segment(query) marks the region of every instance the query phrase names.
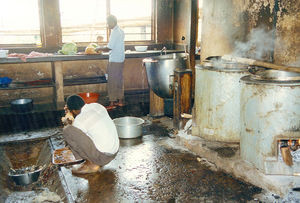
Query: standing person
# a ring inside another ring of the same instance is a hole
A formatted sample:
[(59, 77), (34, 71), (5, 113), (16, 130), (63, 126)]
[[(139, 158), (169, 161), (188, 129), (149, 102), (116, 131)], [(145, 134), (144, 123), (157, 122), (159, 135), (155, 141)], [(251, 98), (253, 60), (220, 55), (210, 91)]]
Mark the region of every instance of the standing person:
[(104, 166), (114, 159), (118, 152), (119, 146), (119, 140), (116, 127), (113, 121), (110, 117), (105, 107), (98, 103), (85, 104), (84, 100), (79, 95), (72, 95), (67, 98), (66, 111), (66, 116), (72, 116), (62, 119), (66, 125), (63, 130), (63, 136), (69, 147), (73, 153), (76, 159), (83, 159), (86, 161), (78, 168), (73, 168), (72, 173), (83, 174), (98, 172), (100, 166)]
[(107, 87), (108, 91), (108, 95), (110, 103), (107, 109), (112, 109), (118, 106), (124, 106), (124, 95), (123, 76), (123, 72), (125, 56), (124, 37), (124, 31), (118, 26), (116, 17), (112, 15), (107, 17), (107, 24), (109, 29), (111, 29), (111, 32), (108, 45), (105, 47), (100, 47), (96, 48), (96, 51), (109, 51), (109, 63), (107, 68), (108, 76), (108, 83)]

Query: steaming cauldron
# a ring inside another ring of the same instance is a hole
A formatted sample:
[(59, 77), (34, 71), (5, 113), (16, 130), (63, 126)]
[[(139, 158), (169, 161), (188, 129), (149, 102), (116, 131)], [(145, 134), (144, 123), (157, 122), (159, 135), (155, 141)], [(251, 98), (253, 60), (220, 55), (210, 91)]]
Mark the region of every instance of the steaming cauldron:
[(172, 54), (162, 55), (150, 58), (144, 58), (143, 62), (146, 68), (148, 83), (153, 92), (160, 97), (165, 98), (172, 98), (173, 94), (172, 91), (172, 87), (174, 76), (174, 72), (175, 68), (184, 69), (188, 68), (187, 67), (187, 54), (183, 53), (174, 53)]
[(202, 65), (197, 65), (196, 70), (195, 99), (196, 115), (197, 113), (196, 121), (198, 133), (204, 139), (212, 141), (229, 142), (240, 142), (240, 93), (241, 89), (239, 81), (241, 77), (248, 74), (247, 66), (241, 64), (219, 61), (214, 62), (209, 60)]

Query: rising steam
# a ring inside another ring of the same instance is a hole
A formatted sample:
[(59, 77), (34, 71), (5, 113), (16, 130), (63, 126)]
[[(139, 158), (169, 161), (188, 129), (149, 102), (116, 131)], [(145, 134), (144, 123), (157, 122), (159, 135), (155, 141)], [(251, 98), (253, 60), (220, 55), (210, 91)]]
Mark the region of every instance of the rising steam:
[(232, 55), (243, 57), (250, 58), (258, 60), (269, 59), (271, 55), (271, 53), (274, 49), (274, 38), (273, 36), (274, 32), (273, 30), (267, 31), (266, 29), (262, 28), (256, 28), (251, 30), (250, 34), (249, 34), (247, 42), (236, 42), (235, 45), (235, 49)]

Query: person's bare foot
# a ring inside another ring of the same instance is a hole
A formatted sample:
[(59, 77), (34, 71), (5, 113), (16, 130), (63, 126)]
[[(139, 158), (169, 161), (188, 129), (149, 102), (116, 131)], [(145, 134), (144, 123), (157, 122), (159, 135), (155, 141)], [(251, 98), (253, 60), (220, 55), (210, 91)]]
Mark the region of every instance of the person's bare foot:
[(115, 106), (113, 101), (110, 101), (109, 106), (104, 107), (108, 110), (112, 110), (116, 108), (116, 106)]
[(82, 164), (81, 164), (79, 168), (74, 168), (72, 169), (72, 173), (77, 174), (86, 174), (93, 173), (97, 172), (100, 168), (100, 166), (92, 163), (93, 162), (91, 162), (87, 160)]
[(123, 100), (119, 100), (119, 101), (114, 103), (114, 105), (121, 107), (125, 106), (125, 102), (124, 104)]

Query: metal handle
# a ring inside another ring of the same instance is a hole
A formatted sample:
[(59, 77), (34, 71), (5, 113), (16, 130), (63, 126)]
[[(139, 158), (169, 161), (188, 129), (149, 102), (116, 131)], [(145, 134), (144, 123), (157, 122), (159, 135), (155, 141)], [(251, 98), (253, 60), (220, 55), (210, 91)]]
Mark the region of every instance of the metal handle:
[(155, 60), (151, 58), (145, 58), (144, 60), (143, 58), (143, 63), (150, 62), (150, 63), (157, 62), (159, 61), (157, 60)]
[(169, 87), (172, 91), (173, 89), (173, 83), (175, 75), (169, 75)]

